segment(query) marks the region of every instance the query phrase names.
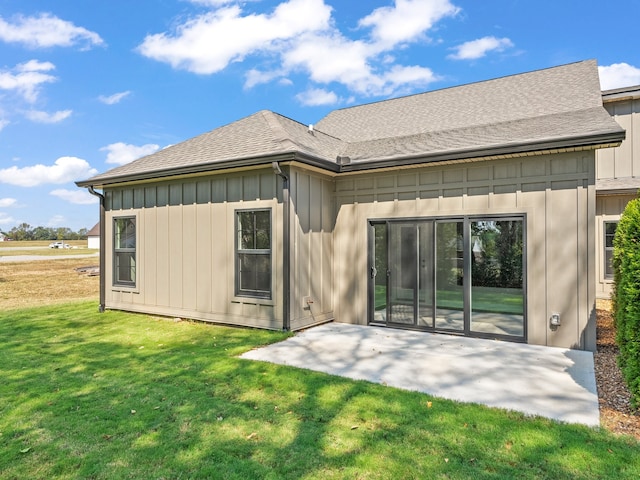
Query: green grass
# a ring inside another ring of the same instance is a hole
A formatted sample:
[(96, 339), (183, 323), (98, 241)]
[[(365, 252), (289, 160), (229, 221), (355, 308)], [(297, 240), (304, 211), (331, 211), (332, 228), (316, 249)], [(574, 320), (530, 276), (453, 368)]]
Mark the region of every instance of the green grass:
[(284, 333), (230, 328), (117, 312), (97, 313), (95, 302), (89, 302), (0, 312), (0, 478), (112, 479), (143, 478), (305, 479), (496, 478), (552, 479), (639, 478), (640, 472), (639, 442), (578, 425), (568, 425), (475, 405), (460, 404), (425, 395), (288, 367), (238, 359), (240, 352), (287, 337)]

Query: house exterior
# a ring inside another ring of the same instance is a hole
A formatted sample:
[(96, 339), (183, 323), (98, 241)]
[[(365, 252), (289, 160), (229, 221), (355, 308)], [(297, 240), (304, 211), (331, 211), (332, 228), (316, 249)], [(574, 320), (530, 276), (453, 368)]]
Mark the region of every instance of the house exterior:
[(100, 197), (104, 247), (101, 251), (101, 307), (262, 328), (296, 330), (327, 321), (423, 330), (595, 351), (596, 235), (596, 149), (619, 146), (626, 134), (603, 107), (596, 61), (583, 62), (334, 111), (311, 127), (269, 111), (263, 111), (78, 183)]
[(611, 263), (613, 248), (613, 238), (617, 224), (626, 205), (631, 199), (636, 198), (640, 187), (640, 85), (602, 92), (604, 106), (610, 114), (626, 131), (626, 137), (619, 146), (611, 149), (598, 150), (596, 154), (596, 218), (597, 240), (596, 258), (597, 280), (597, 297), (602, 298), (610, 298), (613, 282), (613, 271)]
[(88, 231), (87, 236), (87, 247), (90, 249), (100, 249), (100, 221)]

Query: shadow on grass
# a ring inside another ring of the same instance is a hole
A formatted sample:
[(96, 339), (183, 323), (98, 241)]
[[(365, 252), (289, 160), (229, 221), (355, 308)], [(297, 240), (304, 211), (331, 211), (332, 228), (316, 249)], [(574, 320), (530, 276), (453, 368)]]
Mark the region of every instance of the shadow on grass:
[(238, 359), (237, 355), (256, 346), (285, 338), (286, 334), (171, 321), (118, 312), (96, 313), (94, 304), (79, 304), (0, 313), (0, 478), (384, 478), (608, 478), (630, 478), (638, 476), (637, 443), (583, 427), (557, 424), (543, 419), (526, 419), (520, 414), (455, 403), (423, 395), (303, 370)]

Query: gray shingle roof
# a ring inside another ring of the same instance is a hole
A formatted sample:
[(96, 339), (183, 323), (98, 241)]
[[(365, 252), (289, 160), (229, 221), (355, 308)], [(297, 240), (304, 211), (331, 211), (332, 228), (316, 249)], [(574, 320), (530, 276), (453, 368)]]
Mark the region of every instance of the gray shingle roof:
[(264, 110), (245, 118), (176, 144), (127, 164), (97, 175), (82, 183), (93, 182), (97, 184), (103, 181), (129, 177), (143, 174), (148, 175), (182, 168), (212, 165), (224, 161), (256, 158), (287, 153), (301, 152), (311, 156), (326, 158), (335, 158), (339, 151), (342, 142), (318, 131), (309, 135), (308, 127), (283, 116)]
[(379, 102), (342, 109), (333, 111), (316, 124), (317, 129), (349, 142), (418, 134), (426, 132), (452, 130), (482, 125), (496, 124), (546, 115), (550, 115), (602, 106), (601, 96), (596, 62), (592, 60), (516, 75)]
[(515, 153), (521, 151), (532, 151), (532, 146), (566, 139), (564, 147), (579, 146), (577, 137), (587, 134), (595, 135), (606, 133), (606, 126), (611, 126), (611, 118), (602, 107), (566, 112), (462, 128), (421, 133), (404, 137), (391, 137), (382, 139), (349, 143), (343, 153), (354, 162), (369, 162), (385, 159), (451, 154), (482, 155), (489, 150), (511, 150)]
[[(262, 111), (81, 182), (77, 182), (80, 186), (101, 185), (123, 181), (252, 164), (266, 163), (279, 156), (311, 162), (334, 171), (376, 167), (391, 162), (399, 165), (419, 157), (424, 161), (436, 161), (457, 156), (462, 159), (486, 155), (490, 152), (522, 152), (542, 149), (614, 143), (624, 139), (624, 132), (603, 108), (596, 61), (585, 61), (567, 65), (333, 111), (316, 124), (313, 134), (309, 132), (308, 127), (288, 118), (269, 111)], [(349, 157), (351, 164), (338, 166), (337, 156)]]

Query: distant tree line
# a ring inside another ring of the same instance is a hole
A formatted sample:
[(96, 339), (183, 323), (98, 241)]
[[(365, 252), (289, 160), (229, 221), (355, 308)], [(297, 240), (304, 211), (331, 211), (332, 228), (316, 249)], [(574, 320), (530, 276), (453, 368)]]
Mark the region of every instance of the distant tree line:
[(38, 226), (39, 227), (33, 227), (25, 222), (8, 231), (2, 232), (7, 239), (16, 241), (33, 240), (80, 240), (87, 239), (88, 229), (82, 228), (76, 232), (66, 227), (59, 227), (55, 228)]

